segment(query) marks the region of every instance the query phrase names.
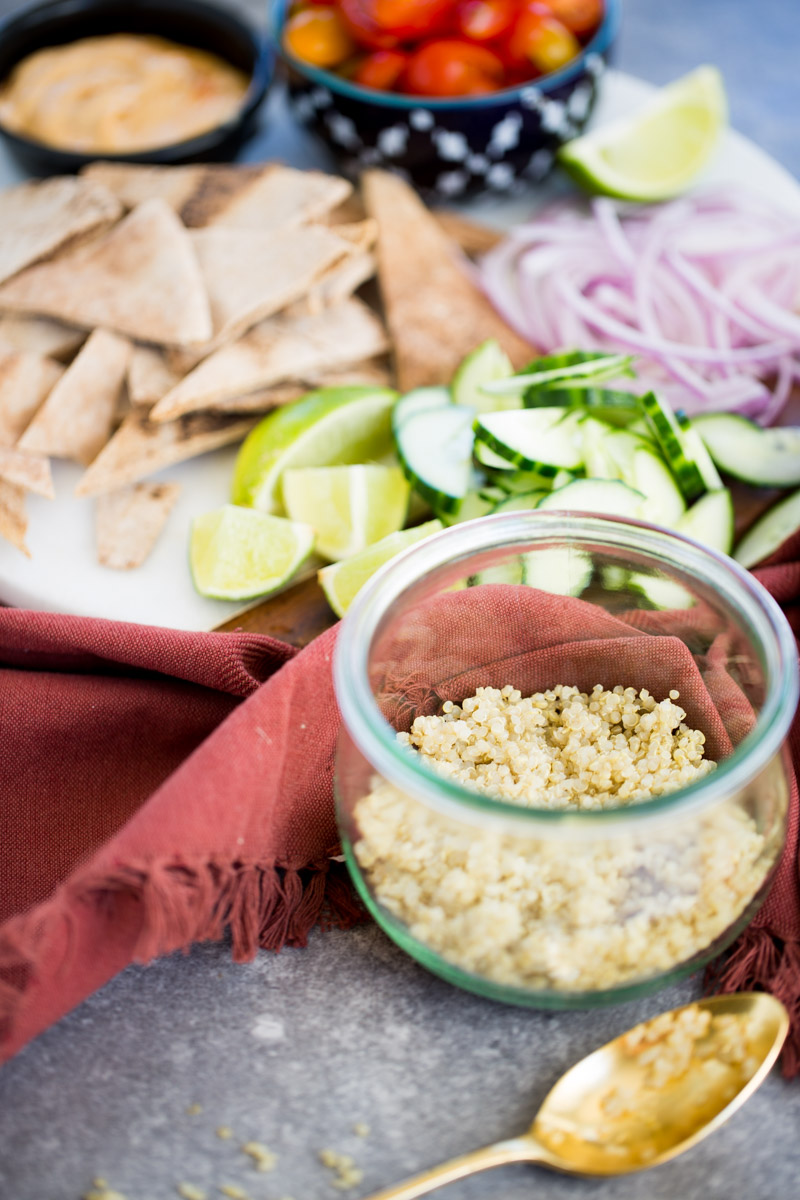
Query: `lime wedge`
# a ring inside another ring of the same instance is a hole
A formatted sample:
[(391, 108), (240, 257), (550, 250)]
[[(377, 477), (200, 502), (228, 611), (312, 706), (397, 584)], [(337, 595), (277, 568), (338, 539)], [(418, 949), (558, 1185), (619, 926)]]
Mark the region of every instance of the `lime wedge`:
[(564, 167), (580, 185), (588, 190), (634, 201), (657, 201), (676, 195), (684, 189), (708, 159), (727, 117), (727, 103), (722, 77), (713, 66), (702, 66), (659, 91), (636, 116), (618, 121), (567, 143), (558, 153)]
[(281, 478), (284, 471), (291, 468), (368, 462), (383, 458), (392, 451), (391, 411), (398, 394), (390, 389), (355, 386), (319, 389), (273, 411), (251, 431), (241, 446), (236, 462), (232, 486), (233, 504), (255, 507), (267, 512), (280, 512), (282, 505)]
[(275, 591), (289, 581), (313, 548), (314, 536), (310, 526), (268, 515), (253, 509), (227, 505), (194, 519), (190, 540), (190, 567), (195, 587), (202, 595), (222, 600), (245, 600)]
[(432, 520), (422, 525), (393, 533), (349, 559), (321, 569), (318, 573), (318, 579), (328, 601), (337, 616), (343, 617), (361, 587), (379, 568), (402, 551), (443, 528), (440, 520)]
[(314, 530), (316, 551), (334, 562), (347, 558), (403, 527), (407, 515), (410, 487), (399, 467), (360, 464), (287, 470), (282, 481), (284, 503), (290, 519), (310, 524)]

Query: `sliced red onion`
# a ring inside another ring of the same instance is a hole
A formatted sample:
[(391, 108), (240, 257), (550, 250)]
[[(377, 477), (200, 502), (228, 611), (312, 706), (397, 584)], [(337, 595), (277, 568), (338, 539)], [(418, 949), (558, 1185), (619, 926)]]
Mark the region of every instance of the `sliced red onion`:
[(493, 303), (514, 328), (544, 352), (570, 348), (636, 352), (640, 385), (659, 387), (675, 406), (691, 411), (738, 410), (767, 424), (777, 418), (800, 372), (800, 219), (749, 193), (715, 191), (648, 208), (596, 197), (587, 208), (565, 200), (549, 206), (539, 219), (519, 227), (483, 260), (480, 280)]

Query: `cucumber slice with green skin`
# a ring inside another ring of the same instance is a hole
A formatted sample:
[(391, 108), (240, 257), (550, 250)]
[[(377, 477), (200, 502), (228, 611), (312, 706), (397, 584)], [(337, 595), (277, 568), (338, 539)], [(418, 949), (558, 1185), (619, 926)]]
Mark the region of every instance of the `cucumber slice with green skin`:
[(445, 387), (421, 387), (412, 390), (398, 399), (394, 406), (392, 413), (392, 430), (396, 437), (399, 430), (407, 420), (421, 413), (448, 406), (452, 404), (452, 397), (449, 389)]
[(545, 510), (576, 511), (636, 519), (641, 518), (646, 497), (620, 480), (578, 479), (548, 494), (539, 502), (538, 509)]
[(767, 558), (800, 529), (800, 489), (782, 499), (768, 510), (741, 539), (735, 549), (733, 557), (743, 566), (747, 568), (753, 567)]
[(624, 428), (628, 426), (640, 416), (641, 411), (636, 394), (599, 388), (594, 386), (565, 388), (561, 386), (548, 385), (544, 387), (527, 389), (523, 397), (524, 407), (557, 406), (580, 408), (586, 410), (588, 414), (616, 427)]
[(593, 386), (605, 380), (633, 374), (631, 367), (633, 355), (594, 353), (574, 351), (535, 360), (520, 373), (505, 380), (498, 380), (484, 385), (484, 390), (493, 395), (513, 394), (522, 389), (537, 388), (550, 383), (559, 384), (568, 380), (569, 386), (580, 386), (583, 380), (586, 386)]
[(474, 448), (474, 456), (477, 462), (482, 466), (495, 471), (514, 472), (515, 468), (514, 464), (501, 456), (476, 437)]
[(680, 411), (675, 415), (683, 433), (684, 446), (695, 462), (702, 477), (707, 490), (711, 491), (720, 489), (724, 486), (716, 467), (703, 441), (684, 412)]
[(491, 497), (485, 497), (482, 491), (469, 490), (453, 512), (439, 514), (444, 524), (449, 525), (460, 523), (470, 520), (477, 519), (494, 511), (497, 501)]
[(564, 487), (578, 478), (578, 473), (562, 469), (554, 476), (550, 482), (550, 491)]
[(619, 467), (609, 447), (609, 438), (613, 431), (606, 423), (591, 416), (582, 418), (581, 426), (582, 446), (584, 466), (588, 477), (603, 479), (617, 479), (622, 477)]
[(518, 467), (552, 478), (561, 468), (572, 469), (580, 467), (582, 462), (581, 440), (578, 415), (562, 408), (538, 408), (508, 412), (487, 413), (479, 416), (475, 423), (476, 439)]
[(470, 408), (449, 404), (421, 411), (406, 419), (395, 432), (395, 440), (399, 459), (405, 475), (413, 487), (431, 506), (436, 513), (455, 513), (476, 479), (472, 463), (473, 438), (472, 425), (474, 414)]
[(547, 491), (551, 489), (555, 479), (542, 476), (538, 474), (514, 470), (502, 472), (492, 476), (492, 482), (498, 486), (505, 494), (523, 494), (538, 490)]
[(517, 407), (521, 406), (521, 388), (517, 396), (491, 397), (484, 389), (485, 384), (513, 376), (514, 368), (506, 353), (495, 339), (488, 339), (466, 356), (456, 371), (451, 384), (452, 398), (455, 403), (472, 407), (478, 413)]
[(552, 594), (575, 596), (580, 596), (592, 580), (593, 566), (590, 556), (582, 551), (568, 547), (556, 547), (537, 550), (523, 555), (523, 582), (527, 585)]
[(686, 443), (685, 434), (670, 406), (651, 391), (640, 397), (640, 402), (653, 431), (657, 443), (686, 501), (690, 503), (708, 490), (702, 474)]
[(694, 417), (690, 425), (700, 437), (717, 467), (728, 475), (757, 486), (794, 487), (800, 485), (800, 427), (776, 427), (765, 429), (746, 418), (738, 415), (720, 413)]
[(733, 545), (734, 527), (734, 508), (731, 494), (728, 489), (723, 488), (719, 490), (708, 492), (677, 520), (673, 527), (676, 531), (725, 554), (730, 554)]
[[(655, 441), (652, 428), (648, 420), (640, 415), (637, 420), (628, 425), (626, 431), (632, 434), (635, 434), (649, 443), (655, 446)], [(637, 404), (640, 404), (638, 397), (637, 398)]]
[(680, 610), (693, 607), (696, 602), (691, 593), (682, 585), (675, 580), (659, 575), (651, 575), (635, 572), (630, 575), (628, 585), (631, 591), (645, 597), (654, 608), (660, 610)]
[(516, 511), (523, 511), (535, 509), (539, 503), (548, 493), (542, 490), (506, 497), (494, 506), (492, 513), (496, 513)]
[(647, 497), (642, 513), (645, 520), (672, 528), (682, 519), (686, 509), (685, 501), (672, 474), (658, 453), (645, 447), (640, 447), (633, 451), (628, 469), (622, 475), (623, 481)]

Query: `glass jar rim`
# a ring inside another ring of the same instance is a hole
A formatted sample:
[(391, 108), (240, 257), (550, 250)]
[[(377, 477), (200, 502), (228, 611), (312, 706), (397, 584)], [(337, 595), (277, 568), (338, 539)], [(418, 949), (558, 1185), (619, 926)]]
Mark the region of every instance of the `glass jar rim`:
[[(795, 637), (780, 607), (756, 578), (730, 558), (694, 540), (660, 527), (616, 517), (521, 511), (489, 516), (450, 527), (423, 540), (386, 563), (362, 588), (341, 624), (333, 660), (334, 687), (344, 725), (356, 746), (381, 776), (404, 791), (424, 799), (434, 808), (465, 819), (467, 809), (474, 817), (526, 829), (527, 833), (583, 828), (597, 833), (600, 824), (617, 833), (640, 827), (643, 822), (697, 814), (747, 786), (780, 750), (789, 731), (800, 694), (800, 674)], [(580, 540), (611, 548), (636, 551), (663, 565), (672, 565), (711, 587), (743, 621), (761, 654), (768, 690), (754, 728), (715, 770), (689, 786), (633, 805), (593, 810), (556, 810), (523, 807), (484, 795), (437, 774), (423, 764), (419, 756), (396, 740), (396, 732), (381, 714), (369, 684), (368, 663), (372, 642), (388, 607), (416, 581), (448, 563), (491, 549)]]

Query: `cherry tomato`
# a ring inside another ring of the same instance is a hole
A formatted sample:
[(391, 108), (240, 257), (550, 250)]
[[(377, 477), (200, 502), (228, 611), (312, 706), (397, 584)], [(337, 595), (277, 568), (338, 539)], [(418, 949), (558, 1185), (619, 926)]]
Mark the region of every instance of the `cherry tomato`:
[(513, 0), (462, 0), (456, 10), (456, 24), (459, 32), (467, 39), (478, 42), (488, 41), (501, 37), (511, 29), (518, 11), (518, 4)]
[(338, 0), (338, 7), (342, 20), (350, 35), (357, 44), (372, 49), (393, 49), (399, 45), (400, 39), (394, 34), (380, 28), (372, 18), (370, 0)]
[(287, 23), (284, 34), (284, 43), (289, 52), (299, 59), (319, 67), (328, 68), (339, 65), (354, 51), (354, 45), (337, 10), (328, 6), (316, 5), (296, 12)]
[(411, 56), (404, 80), (406, 93), (424, 96), (449, 97), (481, 94), (500, 89), (504, 84), (504, 70), (501, 60), (492, 52), (484, 47), (462, 40), (439, 40), (422, 44)]
[(525, 64), (532, 66), (540, 73), (544, 74), (558, 70), (580, 53), (580, 45), (573, 33), (554, 17), (547, 6), (537, 1), (525, 5), (503, 47), (503, 58), (507, 67), (518, 70)]
[(378, 50), (362, 59), (350, 76), (354, 82), (364, 87), (385, 91), (389, 91), (394, 88), (406, 68), (408, 60), (407, 55), (399, 51), (391, 50)]
[(431, 37), (446, 31), (453, 5), (453, 0), (367, 0), (367, 10), (373, 22), (379, 29), (397, 37), (402, 41), (416, 40), (421, 37)]
[(584, 38), (595, 30), (602, 20), (604, 11), (603, 0), (545, 0), (555, 17), (579, 38)]

